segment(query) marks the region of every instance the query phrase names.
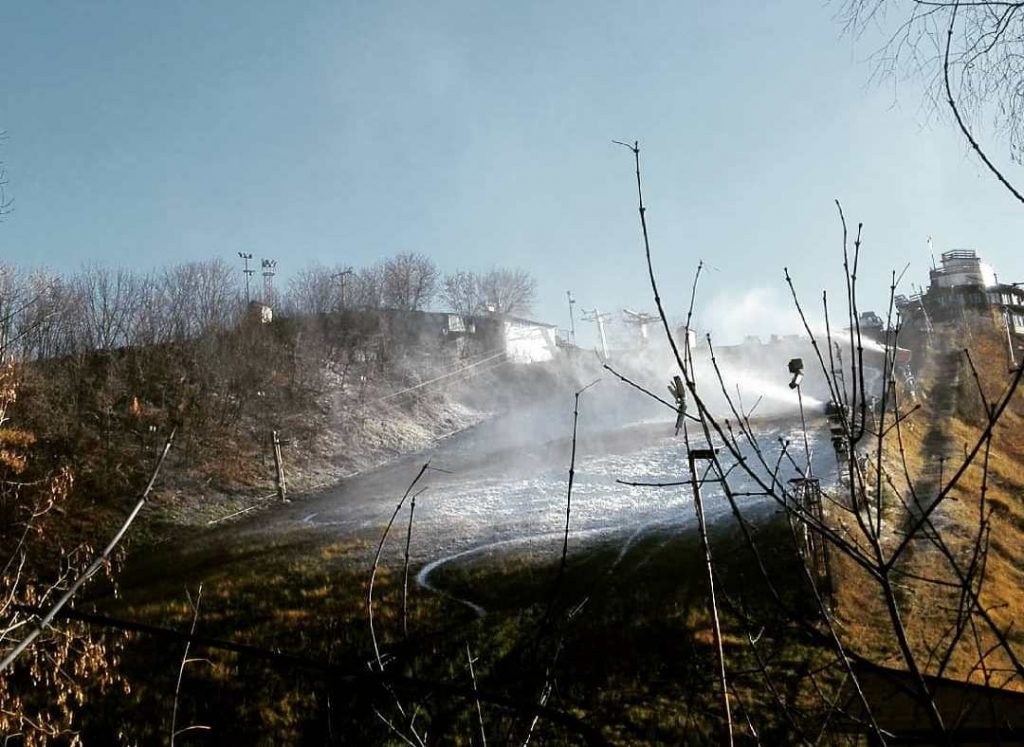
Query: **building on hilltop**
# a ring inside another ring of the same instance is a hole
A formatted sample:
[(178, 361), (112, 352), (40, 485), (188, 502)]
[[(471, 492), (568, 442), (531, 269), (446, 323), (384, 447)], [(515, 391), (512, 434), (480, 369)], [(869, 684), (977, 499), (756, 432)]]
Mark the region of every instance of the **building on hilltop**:
[(270, 324), (273, 320), (273, 311), (271, 306), (256, 300), (248, 302), (247, 313), (248, 318), (260, 324)]
[(501, 326), (501, 336), (508, 359), (515, 363), (537, 363), (551, 361), (557, 353), (557, 326), (504, 314), (496, 317)]
[(979, 286), (990, 287), (996, 284), (995, 274), (991, 266), (981, 261), (974, 250), (959, 249), (943, 252), (941, 259), (941, 267), (930, 269), (930, 285), (932, 289), (941, 288), (951, 288), (971, 286)]
[(909, 296), (897, 296), (895, 301), (905, 324), (928, 330), (936, 323), (965, 321), (968, 311), (990, 316), (995, 324), (1002, 323), (1011, 335), (1024, 336), (1024, 292), (1019, 283), (1001, 283), (990, 265), (984, 263), (974, 250), (959, 249), (944, 252), (941, 257), (941, 266), (930, 270), (930, 284), (926, 291)]
[(503, 353), (511, 363), (540, 363), (552, 360), (557, 356), (557, 326), (506, 314), (468, 315), (455, 313), (399, 310), (381, 310), (380, 314), (387, 337), (408, 347), (449, 348), (461, 358), (490, 353)]

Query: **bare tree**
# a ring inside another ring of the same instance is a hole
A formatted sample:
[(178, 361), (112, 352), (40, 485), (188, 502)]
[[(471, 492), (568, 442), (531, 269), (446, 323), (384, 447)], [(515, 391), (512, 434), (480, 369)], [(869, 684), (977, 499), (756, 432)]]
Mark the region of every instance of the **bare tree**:
[[(993, 573), (988, 562), (991, 536), (1000, 519), (992, 507), (997, 425), (1010, 410), (1024, 374), (1024, 367), (996, 368), (999, 396), (987, 397), (981, 378), (971, 364), (981, 413), (958, 468), (934, 479), (914, 464), (907, 444), (918, 407), (910, 402), (896, 373), (897, 346), (903, 331), (894, 301), (899, 279), (893, 272), (876, 392), (871, 390), (865, 360), (866, 339), (861, 333), (856, 279), (861, 255), (861, 227), (851, 242), (840, 208), (846, 301), (840, 329), (830, 326), (827, 297), (823, 295), (824, 333), (813, 332), (788, 272), (784, 273), (831, 399), (830, 432), (840, 477), (831, 487), (812, 472), (807, 427), (801, 400), (802, 447), (785, 440), (773, 448), (751, 424), (750, 414), (730, 391), (708, 337), (711, 375), (700, 381), (688, 339), (677, 345), (665, 313), (652, 260), (640, 176), (639, 146), (628, 145), (636, 160), (636, 179), (643, 243), (654, 299), (688, 395), (697, 425), (683, 427), (694, 493), (704, 481), (720, 487), (768, 591), (780, 609), (831, 657), (811, 683), (801, 705), (777, 698), (799, 741), (811, 742), (800, 734), (817, 734), (839, 742), (854, 730), (883, 745), (891, 737), (891, 713), (916, 712), (916, 733), (930, 743), (959, 743), (961, 710), (939, 694), (965, 682), (985, 685), (972, 696), (980, 710), (1000, 685), (1024, 677), (1024, 651), (997, 601), (1012, 589), (983, 589)], [(805, 597), (813, 603), (813, 618), (794, 608), (764, 565), (765, 550), (740, 499), (756, 496), (767, 499), (786, 516), (807, 583)], [(722, 743), (731, 742), (730, 702), (743, 713), (753, 739), (757, 734), (746, 695), (726, 684), (727, 669), (749, 670), (721, 651)], [(860, 637), (851, 630), (870, 628), (877, 654), (896, 664), (885, 670), (908, 704), (893, 710), (862, 682), (882, 670)], [(764, 685), (774, 694), (781, 689), (756, 649), (765, 622), (732, 603), (729, 615), (750, 641)], [(950, 427), (950, 411), (933, 396), (927, 426), (938, 433)], [(998, 743), (1005, 727), (994, 714), (983, 738)], [(966, 503), (965, 523), (948, 515), (953, 499)], [(950, 329), (943, 356), (966, 336), (963, 330)], [(709, 597), (710, 614), (717, 615), (720, 602)], [(950, 387), (950, 376), (939, 376), (937, 386)], [(724, 409), (709, 405), (711, 395), (725, 403)], [(800, 377), (790, 383), (800, 397)], [(718, 572), (709, 556), (709, 576)]]
[(479, 279), (477, 273), (459, 270), (445, 276), (441, 293), (441, 297), (448, 309), (457, 313), (468, 315), (479, 312), (482, 305), (480, 296)]
[(536, 294), (536, 279), (528, 272), (522, 269), (502, 268), (493, 268), (478, 278), (479, 294), (487, 310), (501, 314), (526, 314), (531, 310)]
[(340, 284), (336, 278), (337, 271), (323, 265), (315, 264), (300, 270), (290, 281), (285, 306), (293, 313), (320, 315), (333, 311), (340, 306)]
[(130, 271), (123, 269), (115, 270), (95, 264), (86, 266), (74, 279), (73, 284), (78, 300), (80, 314), (78, 318), (83, 341), (89, 349), (110, 350), (127, 344), (130, 326), (137, 302), (137, 278)]
[(372, 265), (362, 268), (356, 273), (353, 294), (353, 306), (365, 309), (381, 309), (385, 304), (385, 271), (383, 262), (377, 262)]
[[(110, 569), (100, 560), (83, 571), (82, 546), (69, 547), (64, 544), (75, 535), (59, 527), (75, 483), (75, 474), (67, 464), (37, 471), (32, 458), (38, 435), (14, 422), (11, 413), (23, 381), (21, 351), (43, 352), (60, 345), (60, 336), (52, 334), (63, 303), (58, 283), (45, 272), (22, 276), (10, 267), (0, 269), (0, 502), (0, 671), (0, 734), (28, 745), (79, 741), (72, 725), (77, 706), (84, 700), (87, 685), (111, 684), (116, 674), (108, 645), (77, 625), (58, 624), (54, 617), (60, 606), (39, 621), (30, 611), (37, 605), (52, 604), (51, 598), (70, 585), (61, 606), (88, 577)], [(104, 344), (113, 345), (123, 336), (130, 278), (99, 273), (81, 285), (91, 295), (75, 310), (86, 317), (82, 328)]]
[(128, 336), (129, 344), (135, 346), (152, 345), (168, 341), (171, 335), (168, 334), (163, 281), (157, 273), (149, 273), (138, 279), (136, 290), (137, 302), (135, 312), (132, 316)]
[(384, 279), (383, 296), (385, 304), (391, 308), (405, 310), (421, 310), (429, 306), (437, 293), (439, 273), (436, 266), (430, 258), (418, 253), (407, 252), (386, 260), (384, 264)]
[(1, 265), (0, 270), (0, 348), (7, 349), (11, 346), (17, 334), (18, 321), (27, 302), (25, 285), (21, 276), (15, 268), (9, 265)]
[(218, 258), (193, 263), (195, 279), (195, 291), (194, 310), (198, 331), (202, 333), (226, 328), (233, 320), (238, 307), (239, 291), (235, 279), (235, 274), (232, 269), (223, 259)]
[[(955, 98), (965, 118), (990, 119), (996, 130), (1007, 137), (1012, 157), (1019, 161), (1024, 153), (1024, 3), (997, 0), (843, 0), (839, 5), (839, 17), (848, 32), (856, 35), (878, 30), (884, 35), (882, 44), (874, 56), (876, 78), (896, 82), (908, 76), (924, 78), (928, 94), (937, 112)], [(947, 91), (946, 76), (951, 84)]]
[(62, 308), (62, 285), (60, 279), (42, 270), (33, 273), (27, 280), (32, 301), (23, 309), (15, 323), (20, 342), (15, 349), (17, 356), (24, 360), (40, 357), (52, 357), (63, 352), (59, 343), (57, 331), (60, 327), (59, 319)]
[(184, 263), (165, 268), (160, 275), (159, 281), (163, 321), (163, 338), (178, 341), (189, 339), (206, 332), (226, 327), (231, 321), (237, 308), (238, 291), (231, 268), (221, 259)]
[(457, 271), (445, 276), (441, 297), (452, 311), (464, 314), (487, 312), (502, 314), (524, 314), (530, 311), (536, 295), (536, 279), (523, 269), (494, 268), (483, 274), (468, 271)]

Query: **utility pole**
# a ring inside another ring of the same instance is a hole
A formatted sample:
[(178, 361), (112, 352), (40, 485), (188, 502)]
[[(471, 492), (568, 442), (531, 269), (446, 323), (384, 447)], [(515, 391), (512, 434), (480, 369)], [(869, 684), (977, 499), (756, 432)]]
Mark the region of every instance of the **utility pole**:
[(572, 345), (576, 347), (576, 337), (574, 319), (574, 307), (576, 302), (572, 295), (572, 292), (567, 290), (566, 293), (569, 305), (570, 319), (570, 334)]
[(609, 356), (605, 328), (605, 321), (610, 318), (610, 314), (599, 312), (596, 308), (590, 311), (583, 310), (584, 315), (583, 319), (587, 321), (592, 321), (596, 322), (598, 328), (601, 345), (602, 357), (607, 360)]
[(352, 267), (347, 267), (343, 271), (333, 274), (331, 279), (339, 279), (340, 285), (340, 310), (344, 310), (346, 308), (345, 301), (345, 280), (346, 276), (352, 276), (354, 272)]
[(265, 305), (270, 305), (273, 288), (273, 278), (276, 273), (275, 270), (277, 261), (273, 259), (261, 259), (262, 274), (264, 281), (264, 297), (263, 301)]
[(238, 256), (243, 260), (244, 266), (243, 272), (245, 279), (245, 283), (246, 301), (247, 305), (251, 302), (250, 291), (250, 277), (254, 274), (254, 270), (249, 267), (249, 262), (254, 256), (250, 253), (246, 253), (239, 251)]

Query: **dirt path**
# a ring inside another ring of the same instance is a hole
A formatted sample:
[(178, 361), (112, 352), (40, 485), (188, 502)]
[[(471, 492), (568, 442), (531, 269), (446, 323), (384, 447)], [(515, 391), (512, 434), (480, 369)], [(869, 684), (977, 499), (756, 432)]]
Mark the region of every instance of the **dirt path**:
[(950, 463), (955, 443), (950, 431), (949, 424), (956, 411), (959, 385), (961, 350), (938, 354), (933, 379), (938, 384), (933, 389), (933, 399), (931, 405), (932, 416), (929, 422), (929, 427), (922, 441), (923, 450), (928, 459), (915, 486), (915, 490), (919, 504), (914, 512), (908, 516), (908, 521), (913, 521), (934, 502), (945, 481), (951, 474)]

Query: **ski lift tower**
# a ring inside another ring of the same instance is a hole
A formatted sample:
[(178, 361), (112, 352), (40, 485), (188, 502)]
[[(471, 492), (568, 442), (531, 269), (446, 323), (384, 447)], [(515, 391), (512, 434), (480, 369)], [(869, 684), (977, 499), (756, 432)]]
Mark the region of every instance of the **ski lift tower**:
[(641, 347), (646, 347), (648, 343), (648, 325), (652, 322), (657, 321), (658, 317), (645, 312), (638, 312), (628, 309), (623, 309), (623, 320), (628, 324), (630, 324), (638, 328), (641, 340)]
[(594, 321), (597, 325), (600, 339), (602, 358), (607, 360), (609, 356), (605, 328), (605, 322), (611, 318), (611, 313), (601, 313), (596, 308), (589, 311), (582, 310), (583, 314), (582, 318), (586, 321)]

